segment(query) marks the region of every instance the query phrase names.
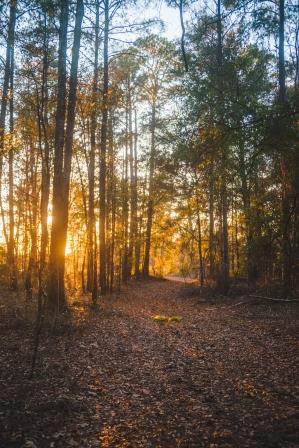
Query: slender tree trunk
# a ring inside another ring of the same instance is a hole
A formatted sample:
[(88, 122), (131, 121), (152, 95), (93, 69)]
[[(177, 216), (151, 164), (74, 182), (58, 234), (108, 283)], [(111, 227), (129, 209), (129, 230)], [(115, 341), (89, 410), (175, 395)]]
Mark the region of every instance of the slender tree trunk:
[(88, 170), (89, 193), (88, 220), (88, 252), (87, 275), (87, 287), (88, 291), (92, 292), (92, 300), (94, 304), (97, 300), (98, 290), (97, 272), (95, 271), (96, 255), (96, 232), (94, 207), (95, 201), (95, 192), (94, 188), (95, 182), (95, 163), (96, 141), (97, 118), (98, 90), (98, 78), (99, 38), (99, 0), (97, 0), (96, 5), (95, 39), (94, 60), (93, 87), (92, 85), (92, 99), (94, 104), (91, 116), (90, 141), (91, 145), (90, 152), (90, 158)]
[(28, 266), (26, 274), (25, 284), (27, 297), (28, 301), (32, 299), (32, 295), (34, 283), (34, 278), (36, 274), (37, 248), (37, 216), (38, 208), (37, 185), (37, 163), (36, 152), (32, 141), (30, 145), (31, 150), (30, 155), (30, 175), (29, 179), (28, 192), (30, 192), (30, 196), (29, 200), (30, 206), (29, 232), (30, 238), (30, 250), (29, 255)]
[(130, 166), (130, 220), (129, 243), (128, 266), (128, 273), (131, 277), (133, 262), (133, 255), (136, 259), (136, 251), (134, 254), (134, 250), (136, 245), (137, 223), (137, 188), (135, 176), (136, 174), (135, 170), (136, 160), (134, 164), (134, 150), (133, 129), (133, 123), (132, 116), (133, 112), (132, 107), (132, 101), (131, 86), (129, 81), (128, 91), (129, 97), (129, 148), (130, 154), (129, 158)]
[[(221, 290), (224, 294), (228, 292), (229, 286), (229, 250), (228, 227), (228, 210), (227, 187), (227, 158), (226, 149), (222, 148), (220, 152), (221, 162), (220, 198), (221, 204), (222, 237), (222, 246), (221, 250), (222, 256), (220, 271), (220, 283), (219, 285)], [(217, 51), (218, 79), (220, 95), (220, 105), (224, 107), (224, 101), (222, 93), (223, 59), (223, 46), (222, 25), (221, 4), (221, 0), (217, 0)], [(222, 116), (220, 119), (221, 123), (220, 126), (222, 130), (224, 125)]]
[[(40, 249), (39, 272), (39, 301), (41, 298), (44, 293), (44, 273), (46, 265), (46, 260), (48, 244), (48, 210), (50, 190), (50, 147), (48, 133), (48, 72), (49, 68), (48, 51), (47, 20), (46, 12), (44, 15), (44, 20), (43, 67), (42, 79), (41, 102), (41, 107), (38, 107), (38, 118), (39, 140), (39, 147), (42, 160), (41, 198), (40, 200), (41, 238)], [(44, 149), (42, 143), (42, 139), (44, 143)]]
[(106, 277), (107, 290), (110, 287), (111, 260), (111, 230), (112, 196), (112, 187), (113, 179), (112, 181), (113, 163), (113, 133), (112, 112), (111, 108), (108, 114), (108, 125), (107, 148), (107, 164), (106, 183), (107, 187), (106, 202)]
[(215, 252), (214, 229), (214, 175), (213, 162), (211, 162), (210, 176), (209, 183), (209, 273), (210, 279), (214, 279), (215, 273)]
[(147, 220), (146, 227), (145, 244), (145, 248), (143, 268), (143, 276), (148, 277), (149, 275), (150, 249), (151, 247), (151, 235), (153, 219), (154, 211), (153, 188), (154, 173), (155, 161), (155, 154), (156, 144), (155, 140), (156, 118), (156, 106), (155, 101), (152, 105), (151, 124), (151, 145), (150, 156), (149, 179), (148, 204), (147, 205)]
[(108, 55), (109, 23), (109, 0), (104, 0), (104, 12), (105, 16), (104, 31), (104, 35), (103, 68), (104, 72), (103, 77), (102, 115), (100, 150), (100, 227), (99, 231), (100, 253), (100, 273), (99, 280), (102, 295), (105, 295), (107, 291), (106, 252), (106, 157), (107, 137), (108, 115), (108, 98), (109, 76), (109, 59)]
[(9, 246), (8, 255), (10, 271), (10, 285), (13, 290), (17, 290), (17, 273), (15, 255), (15, 233), (14, 210), (14, 40), (13, 38), (10, 57), (11, 57), (10, 66), (10, 83), (9, 114), (10, 148), (9, 146), (8, 163), (9, 193), (8, 197), (9, 209)]
[(112, 154), (111, 169), (111, 189), (112, 193), (111, 214), (111, 231), (110, 264), (110, 274), (109, 276), (110, 280), (109, 289), (111, 293), (113, 291), (114, 281), (114, 274), (115, 266), (114, 268), (115, 262), (114, 264), (115, 252), (115, 243), (116, 221), (116, 181), (114, 171), (114, 153)]
[(225, 171), (224, 171), (221, 188), (221, 201), (222, 223), (222, 265), (221, 269), (222, 273), (221, 277), (222, 288), (221, 288), (224, 293), (227, 293), (229, 286), (229, 250), (228, 227), (228, 204), (227, 195), (226, 178)]
[[(138, 159), (137, 155), (138, 135), (137, 115), (137, 111), (135, 107), (134, 114), (134, 118), (135, 126), (134, 133), (134, 180), (133, 197), (134, 219), (136, 220), (135, 237), (135, 263), (134, 272), (135, 278), (140, 278), (140, 255), (141, 243), (140, 238), (141, 240), (140, 230), (138, 233), (138, 182), (137, 178), (138, 174)], [(139, 228), (142, 227), (140, 223)]]
[[(281, 176), (282, 196), (281, 211), (282, 215), (281, 220), (282, 242), (283, 281), (284, 291), (286, 296), (288, 295), (291, 287), (292, 277), (292, 250), (290, 238), (290, 223), (291, 219), (290, 202), (290, 189), (288, 159), (286, 152), (287, 152), (287, 144), (284, 135), (284, 127), (279, 145), (280, 147), (280, 166)], [(281, 112), (284, 113), (287, 105), (286, 93), (285, 56), (284, 46), (285, 36), (285, 0), (279, 0), (279, 59), (278, 63), (279, 75), (279, 104)]]
[[(0, 179), (2, 179), (3, 161), (5, 126), (6, 113), (8, 100), (9, 100), (10, 114), (10, 122), (11, 144), (13, 144), (13, 91), (14, 69), (14, 46), (15, 36), (16, 16), (17, 0), (10, 0), (10, 11), (8, 27), (6, 53), (5, 60), (3, 86), (2, 91), (0, 117)], [(9, 231), (7, 241), (7, 257), (9, 269), (9, 280), (10, 286), (15, 290), (17, 286), (16, 268), (15, 264), (14, 225), (13, 196), (13, 148), (11, 145), (9, 152)], [(10, 89), (10, 99), (8, 95)], [(1, 183), (0, 188), (2, 188)]]
[(240, 144), (240, 167), (241, 185), (243, 205), (245, 221), (246, 244), (247, 250), (247, 276), (248, 284), (251, 285), (255, 283), (256, 277), (256, 265), (254, 257), (253, 244), (253, 233), (251, 211), (251, 197), (246, 174), (244, 152), (244, 146), (242, 141)]
[(123, 250), (122, 271), (122, 279), (125, 284), (128, 279), (128, 220), (129, 216), (128, 203), (128, 147), (128, 136), (129, 138), (128, 129), (128, 105), (126, 105), (126, 127), (125, 136), (126, 134), (125, 150), (123, 166), (123, 210), (122, 209), (123, 214), (122, 218), (123, 230)]
[(107, 205), (109, 212), (109, 216), (107, 216), (107, 234), (109, 231), (109, 249), (108, 257), (107, 270), (107, 286), (109, 286), (109, 290), (111, 293), (113, 289), (114, 277), (114, 262), (115, 240), (116, 216), (116, 188), (115, 183), (114, 160), (114, 145), (113, 122), (113, 112), (111, 109), (110, 111), (108, 123), (109, 130), (108, 149), (108, 170), (109, 174), (108, 179)]
[(202, 229), (201, 222), (200, 209), (199, 205), (198, 196), (196, 197), (197, 205), (197, 220), (198, 240), (198, 245), (199, 265), (199, 277), (200, 285), (203, 286), (204, 284), (204, 267), (203, 262), (202, 243)]

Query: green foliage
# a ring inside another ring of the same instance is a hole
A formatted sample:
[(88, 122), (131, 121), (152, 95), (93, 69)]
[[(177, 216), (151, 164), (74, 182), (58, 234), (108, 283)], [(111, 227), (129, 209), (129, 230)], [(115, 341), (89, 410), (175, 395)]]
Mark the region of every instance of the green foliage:
[(180, 322), (183, 318), (182, 316), (176, 315), (172, 316), (158, 315), (154, 315), (156, 316), (152, 316), (152, 319), (159, 322)]

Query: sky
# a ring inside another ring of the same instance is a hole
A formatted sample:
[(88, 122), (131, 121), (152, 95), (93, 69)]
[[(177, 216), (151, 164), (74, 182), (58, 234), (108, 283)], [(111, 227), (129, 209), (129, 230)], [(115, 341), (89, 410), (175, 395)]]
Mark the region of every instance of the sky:
[(142, 10), (141, 17), (146, 17), (147, 15), (150, 17), (157, 17), (163, 21), (165, 25), (165, 29), (163, 34), (169, 39), (175, 39), (180, 37), (181, 31), (179, 15), (179, 11), (178, 8), (171, 8), (166, 5), (165, 1), (160, 0), (156, 8), (152, 6), (146, 8), (146, 11)]
[[(121, 20), (128, 23), (141, 23), (147, 20), (154, 19), (160, 19), (164, 24), (165, 28), (161, 31), (161, 27), (157, 26), (151, 28), (151, 32), (158, 33), (171, 40), (179, 38), (181, 33), (180, 21), (178, 8), (172, 8), (166, 5), (165, 0), (156, 0), (156, 2), (151, 2), (150, 4), (140, 1), (135, 4), (130, 5), (125, 8), (125, 12)], [(141, 33), (131, 32), (125, 34), (126, 39), (133, 40), (140, 36)], [(119, 22), (119, 18), (117, 18), (114, 22)]]

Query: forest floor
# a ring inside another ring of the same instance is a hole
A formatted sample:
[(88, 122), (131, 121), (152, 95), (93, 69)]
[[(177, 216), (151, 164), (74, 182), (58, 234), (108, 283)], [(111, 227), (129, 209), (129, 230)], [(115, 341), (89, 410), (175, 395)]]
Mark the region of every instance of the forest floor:
[[(22, 447), (31, 448), (95, 447), (148, 448), (254, 447), (289, 448), (299, 447), (298, 302), (274, 302), (243, 297), (227, 298), (199, 292), (195, 286), (164, 280), (150, 280), (145, 282), (132, 282), (121, 292), (104, 299), (97, 310), (92, 309), (85, 297), (74, 299), (67, 317), (57, 321), (55, 327), (46, 326), (43, 332), (34, 379), (28, 379), (32, 344), (32, 325), (29, 312), (17, 296), (9, 296), (2, 290), (0, 300), (0, 448)], [(151, 319), (156, 314), (183, 316), (180, 322), (161, 322)]]

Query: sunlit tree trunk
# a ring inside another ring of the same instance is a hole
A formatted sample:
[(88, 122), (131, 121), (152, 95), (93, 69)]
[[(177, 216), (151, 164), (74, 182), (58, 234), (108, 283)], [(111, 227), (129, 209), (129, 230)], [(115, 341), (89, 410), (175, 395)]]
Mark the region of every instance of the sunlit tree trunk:
[(37, 161), (36, 152), (33, 141), (30, 141), (30, 154), (29, 159), (30, 169), (28, 179), (28, 189), (29, 221), (29, 225), (30, 247), (27, 271), (26, 270), (25, 284), (26, 294), (27, 300), (32, 300), (33, 282), (36, 272), (37, 250), (37, 214), (38, 208), (37, 185)]
[(52, 213), (52, 221), (50, 251), (48, 285), (48, 304), (50, 308), (57, 311), (65, 306), (64, 277), (64, 262), (65, 262), (63, 230), (63, 190), (64, 186), (63, 177), (63, 158), (65, 134), (66, 92), (66, 75), (67, 37), (69, 5), (67, 0), (61, 0), (60, 5), (61, 9), (60, 16), (58, 63), (58, 83), (55, 131), (54, 166)]
[(134, 137), (133, 132), (133, 114), (131, 86), (129, 82), (128, 90), (129, 98), (129, 146), (130, 154), (129, 158), (130, 164), (130, 220), (129, 243), (128, 270), (129, 276), (131, 276), (133, 263), (134, 259), (133, 258), (134, 256), (136, 260), (136, 249), (137, 227), (137, 181), (136, 177), (137, 173), (137, 160), (134, 158), (136, 157), (135, 150), (137, 143), (137, 136)]
[(66, 62), (67, 40), (68, 16), (68, 0), (61, 0), (61, 11), (59, 41), (58, 82), (58, 94), (56, 116), (55, 143), (54, 168), (53, 193), (51, 242), (48, 290), (48, 299), (49, 307), (58, 311), (65, 306), (65, 291), (64, 282), (65, 260), (65, 250), (68, 222), (69, 191), (74, 129), (76, 102), (77, 78), (79, 56), (81, 35), (81, 27), (84, 9), (83, 4), (83, 0), (77, 0), (73, 47), (70, 74), (67, 114), (67, 120), (66, 131), (64, 130), (66, 109)]
[(123, 195), (122, 200), (123, 204), (122, 209), (123, 217), (122, 215), (123, 237), (123, 248), (122, 271), (122, 278), (123, 282), (127, 282), (128, 278), (128, 220), (129, 216), (128, 191), (128, 142), (129, 138), (128, 125), (128, 120), (129, 114), (128, 105), (127, 103), (125, 112), (126, 114), (125, 149), (124, 159), (123, 166)]
[(203, 286), (204, 282), (204, 267), (203, 262), (202, 243), (202, 229), (200, 211), (198, 196), (199, 195), (196, 196), (197, 202), (197, 221), (198, 241), (198, 245), (199, 265), (199, 277), (200, 285)]

